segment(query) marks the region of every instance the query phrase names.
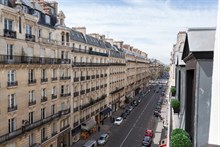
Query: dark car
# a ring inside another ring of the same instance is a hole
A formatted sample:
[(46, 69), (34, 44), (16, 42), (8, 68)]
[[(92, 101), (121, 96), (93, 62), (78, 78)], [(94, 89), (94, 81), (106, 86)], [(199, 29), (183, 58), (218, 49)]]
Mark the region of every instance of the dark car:
[(142, 146), (150, 147), (148, 146), (150, 146), (152, 142), (152, 138), (149, 136), (145, 136), (142, 142)]
[(124, 111), (126, 112), (125, 113), (128, 115), (129, 115), (131, 111), (128, 109)]
[(124, 120), (125, 118), (126, 120), (128, 113), (125, 112), (121, 114), (121, 116)]
[(135, 100), (132, 102), (133, 106), (137, 106), (138, 104), (136, 100)]

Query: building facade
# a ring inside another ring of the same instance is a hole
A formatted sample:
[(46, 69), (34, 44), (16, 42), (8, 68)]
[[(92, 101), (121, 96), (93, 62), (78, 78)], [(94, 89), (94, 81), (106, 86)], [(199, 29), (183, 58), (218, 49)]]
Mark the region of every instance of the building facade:
[(0, 146), (7, 147), (26, 147), (30, 146), (61, 147), (65, 145), (70, 145), (81, 137), (80, 133), (84, 128), (84, 131), (89, 131), (93, 125), (98, 124), (112, 113), (125, 105), (125, 101), (126, 97), (134, 97), (147, 87), (150, 78), (149, 65), (147, 54), (128, 45), (124, 45), (122, 41), (115, 41), (112, 39), (107, 39), (104, 35), (94, 34), (87, 35), (85, 27), (80, 27), (70, 28), (65, 25), (65, 16), (63, 12), (58, 10), (58, 4), (55, 2), (50, 2), (42, 0), (27, 1), (22, 1), (18, 0), (12, 1), (5, 0), (0, 2), (0, 29), (0, 65)]

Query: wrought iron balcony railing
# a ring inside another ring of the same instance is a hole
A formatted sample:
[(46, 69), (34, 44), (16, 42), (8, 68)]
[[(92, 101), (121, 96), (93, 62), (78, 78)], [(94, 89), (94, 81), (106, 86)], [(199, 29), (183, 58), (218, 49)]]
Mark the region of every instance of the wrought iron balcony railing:
[(15, 38), (16, 38), (16, 31), (8, 30), (9, 29), (4, 29), (4, 37)]
[(19, 85), (18, 84), (18, 82), (16, 81), (8, 81), (8, 87), (11, 87)]
[(35, 42), (35, 35), (29, 34), (25, 34), (25, 38), (28, 42), (29, 41)]
[(8, 107), (8, 112), (11, 112), (17, 110), (17, 105), (13, 105)]

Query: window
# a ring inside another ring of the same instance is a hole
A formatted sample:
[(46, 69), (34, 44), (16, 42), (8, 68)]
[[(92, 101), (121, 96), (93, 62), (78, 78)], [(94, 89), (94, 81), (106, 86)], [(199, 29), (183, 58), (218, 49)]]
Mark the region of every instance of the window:
[(34, 90), (30, 91), (29, 92), (29, 102), (34, 102), (35, 101)]
[(43, 88), (42, 91), (42, 97), (46, 97), (46, 88)]
[(32, 27), (30, 25), (26, 25), (26, 34), (30, 34), (31, 36), (32, 32)]
[(64, 85), (61, 85), (61, 94), (64, 94)]
[(16, 128), (15, 123), (15, 118), (12, 118), (8, 120), (8, 129), (9, 133), (13, 132)]
[(11, 44), (7, 44), (7, 59), (9, 60), (13, 60), (13, 45)]
[(15, 94), (12, 94), (8, 96), (8, 107), (10, 108), (14, 108), (16, 104), (15, 98)]
[(75, 43), (73, 43), (73, 48), (75, 48)]
[(52, 78), (55, 78), (56, 76), (56, 69), (52, 69)]
[(77, 72), (74, 72), (74, 76), (76, 79), (77, 75)]
[(5, 29), (8, 30), (12, 30), (12, 22), (14, 21), (7, 19), (5, 19), (4, 24)]
[(10, 83), (14, 83), (15, 81), (15, 71), (13, 70), (9, 70), (8, 73), (8, 82)]
[(46, 138), (46, 128), (42, 128), (41, 131), (41, 140), (45, 140)]
[(41, 108), (41, 119), (45, 119), (46, 117), (46, 113), (45, 108)]
[(65, 103), (63, 101), (61, 104), (61, 110), (64, 110), (65, 108)]
[(35, 134), (33, 133), (32, 132), (29, 136), (29, 146), (30, 146), (34, 145), (35, 141)]
[(29, 112), (29, 122), (30, 124), (34, 123), (34, 112)]
[(1, 0), (0, 2), (5, 5), (8, 6), (9, 5), (9, 1), (7, 0)]
[(52, 95), (56, 95), (56, 87), (55, 85), (52, 89)]
[(46, 69), (42, 69), (41, 73), (41, 77), (42, 79), (46, 79)]
[(51, 38), (52, 34), (53, 33), (49, 32), (48, 40), (51, 41)]
[(81, 49), (81, 45), (79, 45), (79, 49)]
[(64, 51), (61, 51), (61, 59), (64, 59)]
[(51, 131), (52, 133), (56, 133), (57, 129), (55, 121), (52, 125)]
[(40, 12), (35, 10), (35, 16), (37, 16), (40, 20)]
[(50, 24), (51, 20), (50, 16), (46, 15), (45, 16), (45, 20), (46, 24)]
[(66, 90), (68, 95), (70, 92), (70, 90), (69, 85), (66, 85)]
[(21, 21), (21, 17), (19, 17), (19, 33), (22, 33), (22, 26)]
[(23, 6), (23, 11), (24, 13), (28, 13), (28, 8), (25, 6)]
[(38, 31), (38, 36), (40, 39), (41, 35), (42, 30), (40, 28)]
[(61, 77), (64, 77), (64, 69), (61, 69)]
[(34, 70), (32, 69), (29, 70), (29, 76), (28, 74), (29, 78), (29, 81), (34, 81)]
[(51, 114), (55, 114), (56, 110), (56, 105), (54, 104), (52, 105), (51, 106)]

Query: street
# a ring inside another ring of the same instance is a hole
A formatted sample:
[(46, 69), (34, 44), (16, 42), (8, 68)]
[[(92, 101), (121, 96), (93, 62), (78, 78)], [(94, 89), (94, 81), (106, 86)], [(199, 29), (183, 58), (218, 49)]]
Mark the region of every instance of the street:
[[(156, 119), (153, 115), (154, 109), (160, 96), (160, 92), (155, 94), (153, 90), (151, 90), (142, 100), (140, 104), (136, 107), (134, 109), (131, 113), (123, 122), (120, 126), (114, 126), (110, 129), (111, 135), (108, 142), (105, 145), (105, 147), (137, 147), (141, 146), (144, 135), (146, 129), (150, 129), (155, 130), (156, 124), (157, 124)], [(158, 85), (157, 87), (154, 89), (158, 89)], [(152, 142), (152, 146), (154, 146), (153, 144)]]

